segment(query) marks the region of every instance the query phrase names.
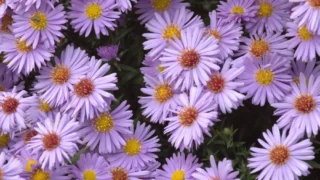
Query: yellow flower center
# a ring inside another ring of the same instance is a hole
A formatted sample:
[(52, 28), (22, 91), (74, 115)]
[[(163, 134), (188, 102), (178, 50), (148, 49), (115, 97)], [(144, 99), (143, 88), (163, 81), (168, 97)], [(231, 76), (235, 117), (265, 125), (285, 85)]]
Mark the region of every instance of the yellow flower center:
[(39, 104), (41, 105), (38, 107), (39, 110), (45, 112), (46, 113), (50, 112), (53, 108), (46, 102), (40, 100)]
[(83, 176), (84, 180), (96, 180), (96, 173), (92, 170), (86, 170), (83, 174)]
[(192, 69), (197, 66), (200, 61), (200, 56), (195, 50), (191, 49), (189, 50), (185, 50), (181, 53), (179, 58), (178, 61), (179, 61), (181, 66), (185, 68)]
[(121, 167), (117, 167), (119, 168), (115, 168), (111, 170), (112, 178), (112, 180), (129, 180), (128, 175), (128, 173)]
[(267, 2), (262, 2), (264, 3), (261, 3), (258, 11), (259, 17), (263, 18), (264, 17), (269, 17), (271, 16), (273, 11), (273, 7), (272, 7), (271, 3)]
[(255, 74), (255, 78), (258, 83), (263, 86), (266, 86), (272, 83), (274, 78), (274, 75), (271, 69), (259, 69)]
[(171, 179), (172, 180), (185, 180), (185, 172), (182, 170), (177, 170), (172, 174)]
[(107, 133), (114, 127), (114, 123), (112, 118), (110, 114), (106, 114), (104, 113), (99, 116), (101, 117), (96, 117), (94, 122), (93, 125), (95, 128), (95, 130), (101, 133)]
[(32, 172), (33, 171), (32, 166), (35, 166), (37, 163), (38, 162), (33, 159), (28, 159), (28, 160), (25, 167), (25, 171), (28, 172)]
[(102, 13), (102, 7), (97, 3), (92, 3), (86, 7), (85, 13), (89, 19), (94, 20), (100, 17), (101, 17)]
[(50, 180), (50, 174), (47, 172), (39, 168), (37, 169), (32, 173), (30, 177), (32, 177), (29, 179), (34, 180)]
[(308, 31), (306, 27), (306, 25), (304, 25), (299, 31), (298, 33), (301, 40), (303, 41), (307, 41), (312, 39), (313, 38), (313, 34)]
[(137, 139), (133, 137), (133, 138), (127, 140), (126, 143), (126, 144), (123, 149), (124, 149), (125, 153), (130, 156), (134, 156), (139, 154), (141, 148), (141, 144)]
[(170, 6), (171, 0), (151, 0), (151, 2), (152, 8), (156, 10), (161, 12), (167, 10), (168, 10), (169, 6)]
[(2, 22), (1, 31), (3, 31), (7, 33), (10, 33), (10, 31), (8, 27), (11, 25), (12, 25), (13, 21), (12, 15), (11, 15), (7, 13), (8, 14), (5, 14), (2, 18)]
[(33, 29), (38, 30), (43, 30), (47, 27), (48, 19), (47, 21), (47, 16), (43, 13), (39, 11), (37, 12), (36, 12), (30, 16), (30, 24)]
[(49, 134), (45, 134), (42, 140), (43, 141), (43, 145), (45, 150), (50, 151), (58, 147), (60, 143), (60, 137), (55, 133), (47, 133)]
[(215, 73), (211, 78), (211, 79), (207, 84), (208, 89), (212, 92), (215, 93), (219, 93), (223, 90), (225, 85), (225, 81), (223, 77), (218, 73)]
[(221, 37), (220, 32), (216, 29), (208, 29), (207, 32), (209, 35), (213, 37), (219, 41), (220, 41)]
[(167, 40), (174, 39), (174, 37), (178, 37), (176, 38), (181, 39), (181, 32), (180, 32), (181, 30), (178, 25), (172, 24), (169, 25), (164, 29), (162, 33), (162, 37)]
[(54, 84), (60, 85), (64, 84), (69, 80), (70, 76), (70, 71), (68, 67), (66, 66), (60, 65), (61, 64), (57, 65), (57, 66), (52, 69), (54, 70), (52, 70), (50, 75), (52, 80)]
[(309, 2), (310, 6), (316, 8), (320, 8), (320, 0), (306, 0)]
[(312, 96), (313, 95), (301, 95), (300, 97), (296, 98), (294, 102), (294, 106), (297, 111), (301, 113), (305, 113), (306, 114), (312, 112), (315, 108), (316, 104)]
[(270, 151), (269, 157), (272, 163), (278, 166), (280, 166), (284, 164), (288, 161), (290, 156), (290, 152), (288, 148), (284, 146), (280, 145), (282, 146), (277, 146)]
[(17, 50), (21, 53), (27, 53), (31, 51), (32, 49), (33, 51), (32, 45), (26, 46), (26, 42), (27, 42), (26, 40), (21, 42), (20, 42), (18, 38), (16, 41), (16, 46)]
[(184, 108), (179, 112), (178, 117), (179, 121), (180, 119), (180, 124), (184, 126), (191, 126), (197, 119), (198, 115), (198, 111), (193, 107), (186, 107), (188, 108)]
[(8, 142), (9, 144), (10, 138), (9, 134), (1, 134), (0, 137), (0, 148), (4, 148), (3, 147), (7, 146)]
[(262, 39), (258, 40), (252, 40), (252, 42), (250, 46), (249, 52), (253, 54), (256, 58), (259, 58), (264, 55), (270, 50), (269, 45), (269, 44), (266, 40)]
[(163, 72), (165, 69), (166, 68), (159, 65), (157, 68), (159, 72)]
[(163, 84), (161, 83), (157, 85), (154, 89), (154, 96), (155, 100), (159, 103), (163, 103), (168, 101), (174, 94), (174, 91), (173, 93), (172, 89), (171, 85), (170, 85), (166, 83)]
[(244, 12), (244, 8), (241, 6), (234, 6), (231, 10), (231, 12), (233, 16), (238, 15), (242, 15)]

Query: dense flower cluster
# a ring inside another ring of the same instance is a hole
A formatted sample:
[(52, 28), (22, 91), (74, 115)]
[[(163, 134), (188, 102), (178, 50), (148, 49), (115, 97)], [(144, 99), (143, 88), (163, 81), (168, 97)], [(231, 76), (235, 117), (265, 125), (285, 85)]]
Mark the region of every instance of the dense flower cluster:
[[(296, 179), (300, 176), (307, 176), (311, 167), (306, 161), (314, 159), (314, 148), (308, 138), (319, 133), (320, 121), (320, 66), (317, 61), (320, 51), (320, 0), (222, 0), (215, 10), (208, 13), (209, 24), (205, 24), (201, 17), (190, 10), (190, 4), (182, 0), (72, 0), (68, 1), (48, 0), (1, 0), (0, 5), (0, 132), (0, 179), (11, 179), (54, 180), (58, 179), (113, 180), (239, 180), (239, 172), (234, 170), (232, 161), (225, 158), (217, 163), (214, 156), (210, 155), (210, 167), (204, 168), (202, 162), (193, 154), (205, 140), (206, 136), (212, 136), (211, 128), (221, 121), (219, 115), (231, 113), (243, 105), (243, 101), (248, 99), (255, 105), (265, 106), (269, 104), (275, 108), (274, 115), (279, 116), (278, 123), (262, 134), (264, 139), (257, 139), (261, 147), (252, 147), (248, 166), (259, 179), (269, 180)], [(141, 70), (144, 82), (139, 99), (143, 115), (150, 119), (150, 123), (133, 120), (133, 114), (126, 100), (117, 100), (114, 91), (118, 90), (118, 75), (109, 62), (121, 61), (118, 55), (119, 45), (107, 45), (95, 49), (99, 59), (76, 44), (60, 45), (66, 35), (65, 31), (72, 31), (85, 38), (102, 39), (116, 29), (122, 16), (134, 9), (141, 25), (145, 27), (143, 47), (146, 52)], [(163, 126), (167, 141), (178, 151), (163, 164), (158, 161), (158, 154), (163, 148), (157, 133), (151, 124)], [(33, 77), (32, 83), (25, 81), (26, 77)]]

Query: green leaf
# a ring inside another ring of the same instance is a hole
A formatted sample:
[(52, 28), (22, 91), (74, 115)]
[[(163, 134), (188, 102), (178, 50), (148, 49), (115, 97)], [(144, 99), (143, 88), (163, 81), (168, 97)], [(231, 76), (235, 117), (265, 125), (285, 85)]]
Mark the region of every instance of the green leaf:
[(72, 164), (76, 164), (80, 157), (80, 155), (84, 153), (89, 147), (88, 146), (83, 148), (71, 159)]

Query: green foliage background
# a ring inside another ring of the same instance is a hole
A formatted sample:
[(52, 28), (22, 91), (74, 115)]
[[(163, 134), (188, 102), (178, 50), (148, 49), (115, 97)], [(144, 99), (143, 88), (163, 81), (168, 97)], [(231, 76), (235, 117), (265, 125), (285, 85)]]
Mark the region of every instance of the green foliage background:
[[(142, 65), (145, 53), (142, 44), (145, 40), (142, 35), (146, 30), (143, 25), (140, 25), (133, 10), (125, 15), (124, 23), (117, 28), (115, 32), (110, 32), (110, 36), (103, 36), (98, 41), (93, 33), (87, 38), (74, 33), (72, 28), (68, 25), (68, 30), (64, 31), (65, 37), (57, 49), (56, 56), (69, 44), (72, 43), (79, 47), (86, 50), (89, 55), (97, 56), (96, 48), (100, 46), (120, 43), (119, 56), (121, 62), (113, 61), (109, 62), (112, 67), (111, 72), (116, 72), (119, 80), (118, 84), (119, 90), (114, 93), (118, 100), (127, 100), (134, 114), (134, 121), (140, 120), (149, 123), (149, 119), (142, 116), (140, 106), (138, 103), (138, 97), (143, 95), (139, 90), (144, 86), (143, 77), (139, 70)], [(257, 139), (262, 137), (262, 133), (273, 126), (278, 117), (273, 116), (274, 109), (269, 105), (262, 107), (252, 105), (251, 100), (247, 100), (242, 107), (230, 114), (224, 115), (220, 115), (221, 122), (218, 123), (211, 129), (212, 137), (206, 137), (205, 141), (197, 150), (193, 150), (192, 153), (197, 155), (204, 164), (208, 166), (208, 160), (210, 155), (214, 155), (217, 160), (221, 160), (225, 157), (232, 160), (234, 166), (240, 173), (240, 178), (244, 180), (251, 180), (255, 179), (256, 175), (250, 175), (250, 169), (247, 168), (247, 159), (250, 154), (249, 148), (252, 146), (258, 146)], [(209, 21), (208, 13), (216, 8), (219, 0), (187, 0), (191, 5), (190, 9), (202, 17), (207, 25)], [(158, 154), (160, 163), (164, 163), (166, 158), (171, 156), (176, 150), (167, 142), (168, 136), (164, 135), (164, 125), (153, 124), (152, 125), (160, 139), (162, 145), (161, 150)], [(308, 179), (313, 180), (320, 179), (320, 157), (319, 153), (320, 147), (320, 137), (318, 136), (311, 139), (315, 147), (316, 159), (309, 163), (313, 168), (310, 175), (300, 179)], [(36, 73), (25, 79), (31, 83), (25, 83), (30, 87)], [(69, 1), (67, 0), (60, 0), (67, 8)], [(87, 149), (83, 149), (80, 153), (84, 152)]]

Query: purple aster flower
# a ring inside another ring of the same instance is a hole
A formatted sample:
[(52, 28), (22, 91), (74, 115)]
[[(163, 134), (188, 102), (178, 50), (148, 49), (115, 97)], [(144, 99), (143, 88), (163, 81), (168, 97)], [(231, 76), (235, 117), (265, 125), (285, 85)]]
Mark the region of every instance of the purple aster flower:
[(24, 89), (24, 81), (22, 81), (17, 84), (14, 82), (13, 77), (10, 76), (13, 75), (13, 76), (16, 74), (11, 73), (7, 73), (3, 75), (3, 77), (0, 76), (0, 91), (10, 92), (15, 85), (18, 92), (19, 91), (20, 91)]
[(209, 13), (210, 21), (210, 25), (207, 29), (206, 33), (207, 33), (211, 36), (218, 41), (218, 45), (219, 47), (220, 53), (219, 53), (222, 59), (224, 59), (235, 54), (233, 52), (239, 50), (240, 38), (242, 34), (242, 29), (241, 24), (235, 23), (222, 24), (221, 20), (217, 19), (216, 12), (217, 11), (213, 11)]
[(317, 136), (320, 124), (319, 120), (320, 118), (320, 77), (312, 75), (307, 79), (304, 74), (300, 74), (299, 84), (291, 83), (292, 89), (291, 94), (287, 95), (282, 102), (272, 104), (273, 107), (277, 108), (273, 115), (281, 116), (277, 121), (280, 128), (288, 127), (293, 128), (299, 128), (306, 132), (309, 138), (313, 134)]
[(26, 128), (26, 123), (24, 117), (27, 109), (31, 106), (36, 104), (37, 100), (38, 99), (34, 96), (27, 97), (27, 92), (23, 90), (19, 92), (18, 93), (15, 86), (11, 92), (0, 92), (0, 127), (2, 132), (5, 133), (9, 132), (15, 129), (22, 130), (20, 129)]
[(152, 77), (148, 75), (144, 75), (144, 79), (146, 83), (146, 87), (142, 88), (141, 91), (148, 96), (144, 96), (140, 97), (139, 102), (142, 106), (143, 111), (142, 114), (148, 118), (150, 117), (151, 122), (163, 124), (164, 123), (164, 119), (170, 114), (169, 109), (175, 109), (177, 106), (176, 101), (178, 92), (177, 90), (173, 88), (173, 84), (163, 79), (164, 78), (160, 75), (156, 76), (157, 77)]
[(162, 72), (163, 72), (164, 68), (162, 67), (160, 62), (159, 59), (160, 56), (155, 58), (156, 57), (153, 57), (146, 55), (144, 61), (141, 63), (146, 67), (141, 67), (140, 70), (143, 75), (146, 75), (154, 77), (158, 75)]
[(151, 130), (151, 126), (144, 123), (140, 124), (140, 122), (138, 122), (134, 131), (132, 126), (130, 129), (133, 133), (133, 135), (129, 135), (125, 136), (125, 145), (116, 153), (108, 156), (108, 162), (114, 166), (121, 166), (128, 169), (134, 168), (132, 169), (142, 170), (148, 163), (155, 162), (157, 157), (155, 153), (160, 151), (160, 147), (159, 140), (157, 136), (153, 136), (156, 130)]
[[(131, 0), (116, 0), (117, 6), (117, 7), (121, 12), (125, 12), (133, 10), (132, 9), (132, 7)], [(134, 1), (136, 0), (132, 0)]]
[(182, 179), (189, 180), (193, 180), (192, 174), (197, 171), (195, 170), (203, 165), (198, 163), (198, 158), (197, 158), (191, 154), (188, 154), (186, 157), (184, 153), (177, 153), (179, 154), (175, 154), (170, 158), (166, 158), (166, 164), (162, 166), (163, 170), (157, 170), (158, 176), (155, 177), (156, 180), (169, 180), (167, 179), (178, 180)]
[(150, 32), (142, 34), (148, 40), (143, 43), (145, 50), (149, 50), (151, 51), (147, 54), (153, 57), (159, 54), (166, 48), (168, 44), (171, 44), (170, 40), (174, 40), (175, 38), (179, 39), (183, 38), (182, 37), (181, 31), (187, 28), (200, 28), (205, 27), (199, 15), (194, 16), (193, 17), (194, 13), (184, 8), (180, 8), (182, 9), (176, 10), (174, 14), (170, 14), (167, 10), (162, 15), (158, 13), (155, 13), (155, 17), (150, 20), (146, 25), (146, 27)]
[(16, 38), (20, 38), (18, 42), (25, 42), (27, 46), (33, 45), (32, 46), (34, 50), (40, 42), (44, 41), (44, 44), (48, 47), (53, 47), (55, 41), (59, 43), (59, 38), (63, 38), (64, 36), (60, 31), (67, 28), (64, 25), (67, 21), (65, 17), (65, 13), (63, 10), (64, 7), (61, 4), (53, 8), (46, 3), (42, 3), (38, 9), (33, 5), (27, 12), (20, 14), (13, 15), (14, 22), (12, 26), (13, 28), (13, 32)]
[(250, 38), (244, 37), (240, 40), (245, 44), (241, 45), (240, 44), (240, 49), (236, 54), (237, 56), (241, 56), (240, 58), (236, 59), (233, 63), (238, 66), (242, 66), (243, 61), (245, 58), (245, 56), (252, 56), (256, 58), (256, 59), (260, 59), (263, 56), (269, 54), (276, 53), (285, 57), (289, 60), (293, 59), (293, 50), (288, 48), (289, 44), (287, 38), (286, 40), (285, 36), (278, 32), (279, 33), (264, 33), (261, 35), (251, 35)]
[(299, 84), (300, 80), (299, 80), (301, 72), (302, 73), (303, 73), (307, 79), (312, 75), (316, 77), (319, 76), (320, 76), (320, 66), (318, 61), (317, 63), (315, 59), (311, 61), (310, 61), (307, 63), (306, 63), (299, 61), (293, 61), (292, 64), (292, 69), (291, 73), (293, 80), (296, 84)]
[(39, 154), (32, 154), (24, 147), (23, 146), (17, 154), (19, 155), (16, 155), (17, 159), (21, 162), (22, 166), (23, 172), (20, 174), (22, 178), (27, 178), (30, 174), (34, 170), (36, 169), (38, 164)]
[(273, 179), (299, 179), (297, 177), (307, 173), (309, 166), (305, 161), (314, 159), (314, 154), (312, 144), (308, 138), (300, 142), (301, 137), (301, 133), (296, 130), (288, 132), (290, 133), (284, 132), (280, 133), (278, 126), (274, 124), (272, 131), (268, 130), (262, 134), (265, 140), (258, 139), (259, 143), (261, 144), (262, 148), (252, 147), (251, 149), (252, 153), (250, 154), (254, 157), (249, 158), (249, 162), (248, 167), (254, 170), (250, 173), (255, 173), (261, 171), (257, 178), (266, 180)]
[(137, 14), (141, 15), (138, 18), (142, 25), (143, 24), (155, 17), (155, 13), (162, 13), (166, 11), (168, 11), (169, 14), (173, 14), (181, 8), (185, 8), (190, 6), (189, 3), (182, 2), (185, 0), (139, 0), (135, 6), (136, 9), (137, 7), (136, 14)]
[(21, 12), (22, 11), (27, 12), (30, 8), (34, 6), (37, 9), (41, 8), (40, 6), (45, 3), (49, 5), (52, 8), (54, 8), (53, 4), (59, 1), (57, 0), (15, 0), (16, 2), (16, 6), (14, 10), (17, 12)]
[(79, 159), (75, 165), (71, 165), (70, 170), (74, 179), (81, 180), (106, 180), (108, 176), (108, 167), (109, 165), (105, 159), (97, 154), (93, 154), (87, 153), (85, 154), (81, 154)]
[(132, 131), (129, 129), (133, 127), (133, 120), (131, 120), (132, 115), (132, 111), (129, 110), (129, 106), (125, 100), (115, 109), (111, 112), (107, 111), (100, 112), (100, 114), (90, 121), (83, 122), (79, 131), (80, 135), (83, 139), (83, 143), (90, 147), (90, 150), (97, 148), (98, 152), (103, 154), (110, 153), (114, 153), (127, 143), (124, 138), (126, 136), (132, 135)]
[(259, 7), (257, 14), (254, 21), (246, 23), (246, 27), (251, 34), (255, 34), (256, 33), (261, 34), (266, 31), (267, 32), (282, 32), (285, 26), (285, 23), (289, 20), (291, 4), (286, 1), (274, 0), (257, 0), (256, 3)]
[(20, 38), (16, 38), (12, 35), (7, 35), (3, 40), (3, 41), (0, 46), (0, 51), (4, 53), (5, 54), (3, 63), (8, 63), (8, 67), (13, 71), (19, 74), (21, 72), (27, 75), (33, 70), (37, 67), (38, 68), (40, 68), (47, 63), (46, 62), (47, 60), (48, 62), (53, 55), (54, 49), (50, 48), (46, 48), (44, 44), (42, 43), (37, 43), (37, 45), (33, 47), (31, 45), (27, 45), (27, 41), (20, 41), (21, 39)]
[(204, 133), (210, 136), (210, 127), (214, 125), (214, 122), (220, 121), (217, 118), (217, 105), (214, 101), (213, 98), (209, 92), (204, 92), (202, 88), (191, 87), (189, 95), (185, 93), (180, 94), (177, 102), (179, 106), (175, 109), (169, 109), (176, 114), (164, 119), (170, 123), (165, 127), (164, 133), (170, 135), (169, 139), (168, 141), (176, 148), (182, 150), (185, 148), (190, 149), (194, 146), (197, 148), (204, 140)]
[(299, 26), (299, 28), (306, 26), (307, 29), (315, 34), (320, 35), (320, 24), (319, 20), (320, 16), (320, 1), (318, 0), (288, 0), (291, 2), (296, 3), (292, 10), (292, 12), (290, 18), (293, 19), (298, 22)]
[(0, 19), (0, 32), (5, 33), (11, 33), (13, 20), (12, 15), (12, 13), (13, 15), (12, 10), (7, 9), (5, 13)]
[(242, 87), (245, 84), (242, 82), (237, 82), (235, 79), (241, 74), (242, 74), (245, 68), (244, 67), (238, 68), (234, 67), (230, 67), (231, 63), (231, 59), (227, 59), (224, 64), (220, 72), (219, 71), (215, 71), (212, 75), (206, 86), (210, 94), (217, 103), (220, 110), (225, 114), (226, 112), (231, 113), (232, 109), (236, 109), (241, 105), (243, 100), (246, 99), (244, 95), (238, 92), (238, 88)]
[(68, 45), (64, 51), (61, 52), (61, 58), (55, 57), (55, 66), (48, 63), (47, 67), (43, 67), (40, 71), (40, 75), (36, 76), (37, 82), (34, 87), (34, 89), (39, 95), (41, 99), (48, 103), (52, 106), (57, 106), (61, 105), (69, 99), (71, 95), (72, 86), (76, 84), (78, 80), (85, 77), (88, 72), (89, 68), (89, 58), (85, 51), (79, 48), (75, 49), (73, 45)]
[(70, 118), (70, 115), (66, 113), (64, 114), (57, 113), (55, 119), (51, 119), (47, 118), (43, 123), (37, 123), (37, 127), (34, 128), (38, 133), (36, 136), (32, 137), (27, 146), (27, 150), (30, 150), (33, 154), (37, 153), (41, 153), (39, 160), (42, 169), (47, 168), (51, 170), (56, 167), (60, 164), (64, 165), (66, 162), (70, 162), (70, 157), (74, 156), (77, 152), (78, 148), (76, 144), (79, 140), (79, 132), (78, 134), (79, 123), (75, 121), (75, 119)]
[(296, 48), (296, 50), (294, 56), (296, 59), (305, 62), (307, 62), (313, 60), (318, 54), (320, 57), (320, 47), (319, 49), (320, 43), (320, 35), (317, 35), (307, 30), (306, 26), (302, 26), (301, 28), (298, 28), (298, 24), (289, 22), (287, 25), (288, 27), (286, 37), (292, 38), (288, 41), (289, 48)]
[(8, 7), (12, 9), (16, 8), (15, 7), (15, 2), (18, 0), (2, 0), (0, 4), (0, 17), (2, 18), (5, 14), (8, 8)]
[[(18, 74), (11, 71), (7, 66), (7, 65), (1, 62), (0, 63), (0, 78), (2, 77), (3, 79), (7, 79), (7, 78), (11, 80), (13, 83), (17, 83), (20, 79), (20, 76), (22, 76)], [(0, 57), (1, 59), (1, 54)]]
[(120, 60), (117, 56), (118, 51), (119, 47), (119, 45), (112, 45), (108, 46), (102, 46), (98, 48), (97, 49), (98, 55), (103, 59), (101, 60), (107, 61), (111, 61), (109, 60), (116, 59), (117, 61), (121, 61)]
[(290, 82), (292, 82), (292, 77), (289, 75), (290, 63), (287, 59), (275, 53), (273, 54), (264, 56), (259, 60), (252, 58), (247, 57), (244, 61), (245, 70), (239, 77), (238, 81), (244, 83), (243, 87), (239, 88), (239, 91), (247, 94), (247, 98), (252, 98), (252, 103), (256, 105), (264, 106), (267, 100), (269, 104), (281, 101), (291, 90)]
[(197, 180), (241, 180), (238, 178), (235, 177), (240, 173), (238, 171), (234, 171), (232, 165), (232, 161), (225, 158), (224, 157), (223, 161), (219, 161), (217, 165), (214, 158), (211, 154), (210, 158), (210, 162), (211, 166), (212, 167), (203, 169), (201, 168), (197, 168), (195, 173), (192, 174), (193, 177)]
[(10, 146), (10, 152), (13, 152), (15, 154), (19, 154), (24, 153), (21, 151), (26, 151), (30, 152), (27, 150), (25, 150), (27, 145), (32, 137), (36, 136), (39, 133), (33, 128), (29, 128), (31, 129), (25, 129), (15, 134), (15, 139), (14, 137), (15, 143)]
[(256, 16), (258, 8), (260, 6), (256, 5), (255, 0), (228, 0), (227, 2), (221, 1), (217, 8), (218, 14), (218, 16), (222, 21), (227, 23), (232, 22), (241, 23), (242, 21), (246, 22), (250, 22), (253, 21)]
[(83, 122), (86, 118), (86, 120), (93, 119), (96, 114), (98, 110), (103, 112), (107, 108), (109, 108), (109, 100), (113, 100), (114, 96), (108, 91), (116, 90), (118, 89), (116, 85), (117, 81), (116, 73), (106, 75), (110, 68), (110, 65), (106, 64), (102, 64), (102, 60), (96, 60), (95, 57), (92, 57), (89, 64), (89, 71), (84, 78), (77, 78), (77, 80), (71, 89), (71, 93), (70, 102), (62, 108), (68, 110), (70, 109), (72, 113), (72, 117), (76, 117), (80, 113), (81, 116), (80, 119)]
[(143, 169), (150, 172), (150, 174), (145, 176), (144, 175), (142, 179), (146, 180), (149, 179), (154, 180), (154, 178), (158, 176), (157, 168), (158, 170), (161, 165), (161, 163), (156, 161), (157, 162), (152, 162), (146, 165), (147, 166)]
[(107, 179), (114, 180), (123, 180), (121, 179), (130, 180), (141, 180), (141, 178), (143, 178), (149, 175), (150, 173), (149, 171), (143, 170), (137, 170), (133, 168), (127, 168), (120, 166), (113, 166), (112, 163), (109, 167), (109, 171)]
[(19, 174), (23, 171), (23, 168), (21, 162), (16, 158), (12, 156), (10, 156), (4, 152), (1, 152), (0, 155), (0, 170), (1, 174), (0, 178), (4, 180), (14, 179), (15, 180), (23, 180), (20, 176)]
[(121, 13), (116, 11), (117, 5), (114, 0), (107, 0), (109, 1), (101, 0), (71, 0), (69, 9), (71, 10), (68, 15), (71, 20), (71, 24), (75, 31), (80, 33), (80, 35), (86, 34), (85, 35), (86, 38), (90, 34), (93, 28), (96, 35), (100, 40), (100, 33), (104, 35), (109, 35), (108, 30), (115, 30), (116, 25), (116, 21), (120, 16)]
[(171, 45), (164, 50), (163, 55), (160, 59), (162, 67), (164, 67), (164, 71), (162, 72), (165, 78), (169, 80), (170, 82), (175, 81), (175, 88), (180, 89), (182, 91), (190, 89), (191, 87), (195, 85), (199, 87), (206, 85), (206, 82), (210, 80), (210, 71), (214, 70), (218, 70), (221, 68), (216, 64), (221, 62), (221, 60), (215, 57), (219, 54), (219, 48), (216, 40), (212, 37), (208, 35), (204, 35), (205, 29), (194, 28), (196, 29), (189, 29), (181, 31), (181, 40), (175, 37), (175, 41), (171, 40), (170, 43)]
[(47, 169), (43, 169), (41, 168), (41, 164), (39, 164), (39, 154), (33, 154), (28, 151), (29, 150), (23, 149), (17, 157), (21, 162), (24, 170), (24, 172), (20, 174), (23, 179), (40, 180), (46, 180), (50, 179), (55, 180), (69, 180), (73, 178), (69, 176), (69, 167), (67, 166), (58, 166), (51, 170)]
[(45, 101), (38, 98), (40, 97), (37, 97), (37, 103), (34, 105), (29, 107), (26, 112), (25, 117), (26, 122), (27, 126), (31, 128), (34, 127), (36, 122), (42, 122), (46, 119), (48, 118), (52, 119), (56, 116), (54, 115), (60, 111), (60, 108), (55, 106), (51, 106)]

